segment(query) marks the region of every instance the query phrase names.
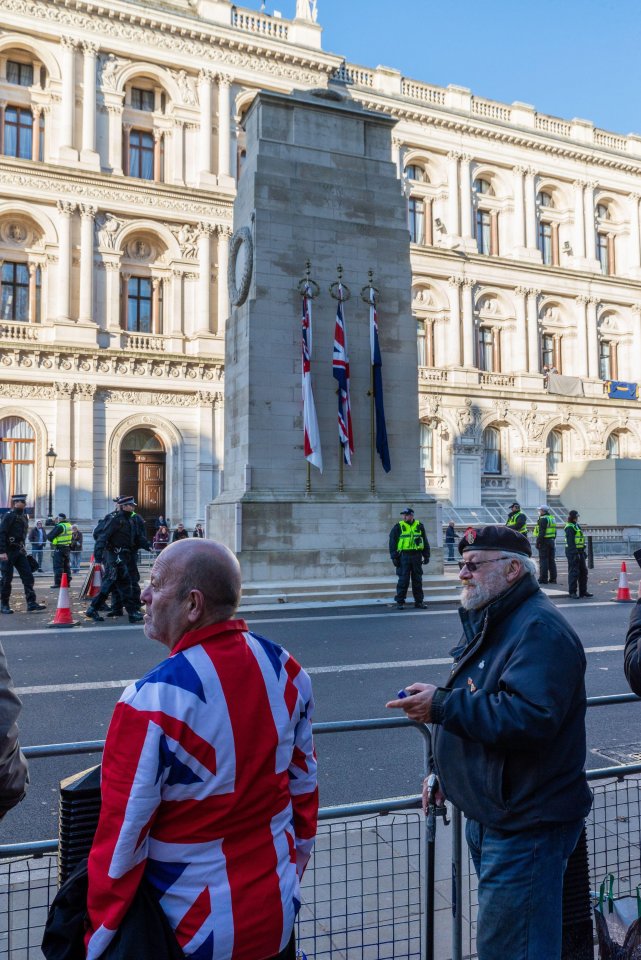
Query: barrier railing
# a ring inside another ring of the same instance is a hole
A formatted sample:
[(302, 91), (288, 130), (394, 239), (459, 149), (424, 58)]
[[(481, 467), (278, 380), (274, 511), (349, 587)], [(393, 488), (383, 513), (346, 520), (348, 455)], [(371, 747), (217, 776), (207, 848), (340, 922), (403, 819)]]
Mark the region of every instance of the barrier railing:
[[(339, 920), (340, 934), (347, 950), (349, 937), (358, 928), (364, 951), (367, 937), (382, 926), (392, 930), (392, 941), (397, 924), (404, 926), (400, 956), (434, 960), (434, 837), (421, 813), (421, 796), (415, 795), (329, 806), (320, 809), (319, 819), (326, 827), (305, 878), (304, 894), (312, 890), (312, 899), (305, 902), (298, 921), (302, 943), (314, 939), (314, 960), (333, 955), (332, 923), (336, 934), (336, 902), (346, 903)], [(452, 960), (463, 960), (463, 820), (461, 812), (452, 807), (451, 904), (452, 914), (450, 947)], [(428, 769), (431, 739), (428, 726), (399, 717), (318, 723), (314, 727), (315, 735), (370, 732), (414, 727), (422, 737), (424, 774)], [(19, 857), (23, 876), (20, 884), (29, 890), (30, 874), (25, 857), (40, 859), (56, 856), (58, 840), (49, 840), (0, 845), (0, 876), (12, 867), (5, 862)], [(53, 757), (102, 753), (104, 740), (50, 744), (22, 748), (29, 760)], [(626, 789), (625, 805), (628, 817), (616, 817), (616, 854), (619, 858), (619, 839), (625, 822), (628, 838), (641, 832), (641, 784)], [(641, 763), (596, 768), (587, 772), (589, 782), (606, 781), (618, 785), (641, 773)], [(588, 698), (588, 708), (624, 705), (641, 700), (632, 693)], [(610, 870), (612, 852), (602, 851), (603, 841), (594, 839), (592, 862)], [(344, 879), (332, 880), (332, 852), (337, 831), (342, 836), (338, 863)], [(466, 955), (472, 956), (472, 913), (474, 909), (472, 875), (468, 869), (469, 935)], [(50, 868), (45, 883), (46, 891), (37, 907), (45, 911), (55, 887)], [(382, 864), (391, 863), (400, 855), (406, 864), (402, 885), (396, 866), (379, 874)], [(600, 784), (598, 810), (606, 817), (608, 784)], [(320, 892), (336, 883), (346, 892), (337, 899), (334, 892), (323, 900)], [(351, 924), (355, 912), (348, 905), (356, 897), (360, 904), (361, 926)], [(3, 929), (11, 930), (10, 915), (5, 924), (0, 912), (0, 947)], [(326, 922), (318, 922), (317, 905), (327, 910)], [(367, 844), (373, 851), (372, 857), (363, 856)], [(419, 877), (419, 894), (414, 889), (412, 880)], [(599, 839), (604, 833), (603, 821), (599, 821)], [(414, 864), (415, 846), (419, 848), (418, 862)], [(597, 822), (591, 824), (594, 838), (597, 834)], [(6, 896), (7, 912), (11, 911), (10, 896)], [(635, 822), (629, 814), (634, 808)], [(355, 883), (360, 892), (353, 894)]]

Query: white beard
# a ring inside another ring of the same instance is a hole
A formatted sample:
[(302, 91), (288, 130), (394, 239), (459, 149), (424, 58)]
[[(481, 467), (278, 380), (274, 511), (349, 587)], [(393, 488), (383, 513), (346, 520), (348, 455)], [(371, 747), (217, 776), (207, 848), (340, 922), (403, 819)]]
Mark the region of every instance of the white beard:
[(477, 610), (483, 608), (496, 597), (507, 590), (510, 586), (501, 570), (496, 570), (491, 572), (483, 583), (479, 583), (472, 580), (465, 583), (462, 589), (460, 597), (460, 603), (464, 610)]

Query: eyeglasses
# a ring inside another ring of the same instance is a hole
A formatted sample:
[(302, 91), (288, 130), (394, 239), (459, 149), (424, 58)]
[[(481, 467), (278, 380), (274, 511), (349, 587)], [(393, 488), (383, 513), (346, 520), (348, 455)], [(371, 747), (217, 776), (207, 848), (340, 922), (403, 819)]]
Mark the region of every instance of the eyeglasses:
[(508, 558), (502, 557), (481, 561), (476, 562), (470, 561), (459, 561), (458, 563), (459, 569), (462, 571), (466, 566), (470, 573), (474, 573), (477, 569), (481, 565), (507, 559)]

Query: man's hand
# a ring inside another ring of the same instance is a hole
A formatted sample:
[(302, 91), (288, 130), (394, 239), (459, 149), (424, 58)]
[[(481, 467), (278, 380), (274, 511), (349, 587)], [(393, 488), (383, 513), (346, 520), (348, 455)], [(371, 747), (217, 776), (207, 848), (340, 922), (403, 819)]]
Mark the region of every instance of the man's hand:
[(423, 782), (422, 793), (422, 808), (425, 815), (427, 815), (430, 803), (434, 804), (439, 807), (444, 806), (446, 798), (437, 781), (436, 789), (430, 789), (430, 777), (425, 777)]
[(8, 559), (8, 555), (6, 553), (2, 553), (1, 555), (0, 553), (0, 562), (9, 560)]
[(410, 695), (406, 698), (393, 700), (386, 703), (386, 707), (390, 709), (400, 709), (404, 710), (408, 718), (420, 722), (430, 722), (431, 716), (431, 705), (434, 694), (437, 689), (435, 685), (416, 682), (405, 688)]

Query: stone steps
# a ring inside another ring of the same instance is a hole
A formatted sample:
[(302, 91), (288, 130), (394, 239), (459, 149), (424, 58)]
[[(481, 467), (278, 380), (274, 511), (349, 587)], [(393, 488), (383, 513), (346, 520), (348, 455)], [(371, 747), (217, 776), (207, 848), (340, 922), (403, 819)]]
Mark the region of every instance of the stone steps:
[[(248, 583), (243, 588), (241, 608), (251, 608), (276, 606), (286, 604), (295, 604), (299, 606), (338, 604), (392, 603), (395, 589), (395, 577), (389, 578), (346, 578), (338, 581), (318, 580), (298, 580), (294, 584)], [(456, 602), (459, 590), (459, 582), (451, 577), (424, 577), (423, 586), (426, 602), (449, 603)], [(411, 605), (411, 589), (408, 603)]]

